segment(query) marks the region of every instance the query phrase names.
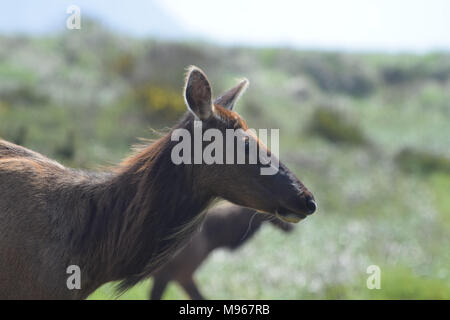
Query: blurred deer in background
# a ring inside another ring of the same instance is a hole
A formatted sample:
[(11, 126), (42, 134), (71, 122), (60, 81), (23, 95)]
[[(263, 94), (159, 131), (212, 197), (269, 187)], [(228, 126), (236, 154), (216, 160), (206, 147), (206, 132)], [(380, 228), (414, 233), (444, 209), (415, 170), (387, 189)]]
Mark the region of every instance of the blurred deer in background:
[[(285, 220), (297, 222), (315, 211), (316, 207), (313, 196), (301, 182), (281, 162), (275, 175), (261, 175), (260, 169), (267, 166), (267, 159), (258, 159), (257, 164), (210, 164), (174, 163), (171, 156), (172, 150), (179, 143), (170, 139), (175, 129), (185, 129), (193, 136), (196, 119), (203, 124), (202, 131), (213, 128), (225, 134), (227, 129), (249, 130), (242, 118), (232, 110), (238, 98), (247, 86), (246, 79), (213, 102), (211, 86), (205, 74), (196, 66), (188, 70), (184, 94), (188, 112), (168, 134), (141, 150), (109, 172), (92, 172), (70, 169), (31, 150), (0, 140), (0, 299), (83, 299), (107, 282), (121, 280), (119, 290), (125, 290), (146, 278), (178, 250), (197, 229), (204, 217), (204, 211), (215, 198), (223, 198), (236, 204), (277, 215)], [(68, 289), (66, 269), (72, 265), (80, 266), (81, 274), (81, 289)], [(251, 136), (260, 148), (267, 149), (256, 137)], [(208, 146), (204, 140), (202, 148)]]
[(203, 224), (200, 229), (193, 237), (189, 244), (178, 252), (167, 262), (161, 267), (153, 273), (153, 286), (150, 293), (150, 299), (155, 300), (161, 298), (167, 285), (172, 281), (178, 282), (189, 296), (194, 300), (200, 300), (204, 298), (194, 281), (194, 273), (214, 250), (221, 248), (225, 248), (231, 250), (236, 250), (244, 244), (259, 230), (263, 223), (269, 222), (285, 232), (289, 232), (293, 229), (292, 224), (287, 223), (268, 215), (255, 212), (255, 210), (230, 204), (224, 204), (208, 210)]

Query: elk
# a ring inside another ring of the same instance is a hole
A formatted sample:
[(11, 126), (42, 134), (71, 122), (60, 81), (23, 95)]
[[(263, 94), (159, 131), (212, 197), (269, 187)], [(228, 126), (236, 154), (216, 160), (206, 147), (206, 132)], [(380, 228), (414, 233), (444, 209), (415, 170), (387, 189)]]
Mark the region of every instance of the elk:
[[(67, 168), (31, 150), (0, 140), (0, 299), (84, 299), (103, 284), (112, 281), (120, 281), (119, 290), (125, 290), (149, 276), (183, 245), (203, 221), (205, 209), (217, 198), (223, 198), (233, 203), (276, 215), (286, 220), (297, 222), (316, 210), (314, 198), (310, 191), (279, 161), (279, 171), (273, 175), (261, 175), (259, 170), (265, 163), (235, 165), (174, 163), (170, 152), (176, 144), (171, 138), (172, 131), (180, 127), (193, 133), (195, 123), (201, 121), (204, 130), (214, 128), (223, 132), (227, 129), (249, 129), (243, 119), (232, 110), (237, 100), (249, 83), (246, 79), (213, 101), (210, 82), (202, 70), (192, 65), (188, 70), (185, 83), (184, 96), (188, 111), (182, 119), (164, 136), (134, 154), (107, 172), (91, 172)], [(68, 266), (78, 266), (81, 272), (80, 288), (68, 288)], [(261, 141), (257, 141), (259, 148), (266, 148)]]
[(235, 250), (239, 248), (244, 244), (259, 230), (263, 223), (270, 222), (276, 227), (286, 232), (292, 231), (292, 224), (287, 223), (265, 214), (256, 214), (255, 210), (230, 204), (224, 204), (207, 210), (205, 219), (199, 231), (195, 234), (187, 245), (176, 253), (171, 259), (153, 273), (153, 286), (150, 293), (150, 299), (154, 300), (161, 299), (166, 287), (170, 281), (175, 281), (182, 286), (186, 293), (194, 300), (200, 300), (204, 299), (197, 286), (193, 277), (195, 272), (213, 251), (220, 248), (225, 248), (231, 250)]

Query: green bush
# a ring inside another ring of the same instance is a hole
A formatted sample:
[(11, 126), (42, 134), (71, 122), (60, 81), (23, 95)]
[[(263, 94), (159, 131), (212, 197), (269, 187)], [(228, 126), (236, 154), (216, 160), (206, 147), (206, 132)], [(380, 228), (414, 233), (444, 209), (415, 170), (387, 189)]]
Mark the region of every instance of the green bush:
[(137, 87), (132, 93), (132, 103), (136, 103), (145, 117), (154, 119), (159, 119), (168, 121), (177, 119), (186, 109), (181, 92), (165, 87), (149, 84), (145, 84)]
[(331, 110), (322, 106), (314, 112), (311, 122), (311, 130), (316, 134), (334, 143), (342, 143), (354, 145), (362, 145), (367, 143), (367, 140), (359, 127), (352, 123), (336, 110)]
[(407, 83), (420, 80), (432, 80), (444, 83), (450, 78), (450, 56), (445, 54), (429, 54), (429, 55), (418, 57), (419, 56), (403, 55), (399, 56), (389, 62), (384, 62), (380, 67), (380, 71), (381, 77), (385, 83), (394, 85)]
[(373, 92), (375, 85), (375, 79), (367, 67), (361, 63), (357, 57), (351, 56), (345, 56), (338, 54), (323, 54), (319, 56), (315, 55), (309, 55), (303, 59), (302, 63), (304, 72), (313, 78), (316, 83), (322, 90), (347, 94), (359, 97), (365, 96)]
[(438, 171), (450, 173), (450, 159), (444, 156), (439, 155), (428, 152), (407, 147), (402, 150), (395, 156), (395, 160), (397, 164), (400, 168), (406, 172), (413, 173), (430, 174)]
[(26, 84), (22, 84), (11, 88), (4, 88), (0, 92), (0, 100), (3, 104), (14, 105), (18, 104), (31, 105), (41, 105), (47, 103), (49, 99), (48, 96), (40, 92), (30, 85)]

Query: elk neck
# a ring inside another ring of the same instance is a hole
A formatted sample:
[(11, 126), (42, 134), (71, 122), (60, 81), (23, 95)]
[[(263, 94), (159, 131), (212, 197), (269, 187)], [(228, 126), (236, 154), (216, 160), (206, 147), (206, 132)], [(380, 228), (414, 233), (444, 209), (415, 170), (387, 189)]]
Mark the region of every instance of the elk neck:
[[(172, 141), (169, 133), (123, 162), (113, 173), (95, 186), (91, 186), (91, 191), (87, 199), (88, 214), (81, 236), (76, 239), (76, 249), (84, 251), (83, 256), (96, 257), (96, 261), (84, 261), (91, 279), (102, 279), (102, 282), (123, 279), (119, 289), (127, 289), (148, 276), (177, 250), (197, 229), (204, 217), (203, 211), (213, 199), (213, 196), (195, 187), (193, 165), (175, 165), (171, 160)], [(188, 116), (179, 124), (189, 128)]]

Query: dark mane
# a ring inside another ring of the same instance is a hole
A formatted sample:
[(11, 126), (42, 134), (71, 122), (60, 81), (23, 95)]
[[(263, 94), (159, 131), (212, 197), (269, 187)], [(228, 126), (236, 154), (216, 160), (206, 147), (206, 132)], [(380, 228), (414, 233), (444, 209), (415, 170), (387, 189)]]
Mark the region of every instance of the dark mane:
[[(90, 215), (84, 219), (84, 227), (80, 228), (82, 234), (75, 235), (71, 240), (73, 248), (81, 254), (99, 257), (95, 264), (85, 266), (90, 276), (96, 280), (104, 279), (105, 281), (120, 280), (119, 290), (127, 289), (146, 277), (166, 260), (200, 224), (204, 215), (200, 214), (213, 198), (197, 190), (193, 193), (192, 166), (176, 165), (171, 161), (171, 150), (174, 143), (170, 139), (170, 132), (138, 153), (122, 162), (115, 172), (96, 179), (96, 184), (84, 189), (87, 204), (90, 208)], [(193, 116), (187, 114), (176, 128), (184, 128), (191, 130)]]

